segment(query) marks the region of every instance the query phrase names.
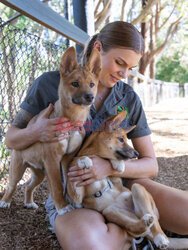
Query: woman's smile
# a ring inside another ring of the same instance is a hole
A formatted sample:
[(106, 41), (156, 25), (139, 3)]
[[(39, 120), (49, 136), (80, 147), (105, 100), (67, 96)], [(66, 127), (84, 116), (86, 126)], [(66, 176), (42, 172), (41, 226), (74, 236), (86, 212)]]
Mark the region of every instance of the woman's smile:
[(114, 75), (110, 74), (110, 76), (113, 82), (115, 82), (115, 83), (119, 81), (121, 79), (116, 78)]

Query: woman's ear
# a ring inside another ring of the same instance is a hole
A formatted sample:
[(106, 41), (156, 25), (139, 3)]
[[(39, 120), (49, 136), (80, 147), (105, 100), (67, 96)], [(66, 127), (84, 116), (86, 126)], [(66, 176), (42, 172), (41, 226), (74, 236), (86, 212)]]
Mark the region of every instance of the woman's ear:
[(94, 46), (93, 44), (93, 48), (95, 48), (100, 52), (102, 49), (102, 45), (100, 41), (95, 41)]

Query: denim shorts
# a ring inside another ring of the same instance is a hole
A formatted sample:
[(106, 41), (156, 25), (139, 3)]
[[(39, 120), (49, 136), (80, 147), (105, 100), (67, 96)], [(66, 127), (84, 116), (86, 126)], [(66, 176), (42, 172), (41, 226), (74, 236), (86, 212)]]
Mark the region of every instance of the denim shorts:
[[(53, 201), (52, 202), (51, 194), (49, 194), (49, 196), (45, 203), (45, 208), (47, 212), (46, 219), (48, 219), (50, 223), (51, 227), (50, 229), (53, 233), (54, 232), (54, 228), (56, 216), (58, 215), (58, 211), (57, 211)], [(72, 201), (68, 196), (67, 194), (65, 199), (68, 205), (69, 204), (71, 207), (71, 211), (72, 209), (83, 208), (82, 204), (77, 204)], [(68, 212), (67, 210), (66, 212)]]
[[(47, 212), (47, 217), (49, 221), (51, 226), (51, 230), (54, 231), (54, 226), (56, 217), (58, 214), (58, 213), (55, 206), (53, 202), (50, 193), (49, 196), (45, 203), (45, 208)], [(126, 187), (128, 187), (129, 182), (130, 184), (131, 179), (126, 178), (122, 178), (123, 185)], [(70, 202), (72, 206), (76, 209), (77, 207), (76, 208), (75, 204), (71, 203), (68, 198), (69, 197), (66, 197), (66, 201), (70, 204)]]

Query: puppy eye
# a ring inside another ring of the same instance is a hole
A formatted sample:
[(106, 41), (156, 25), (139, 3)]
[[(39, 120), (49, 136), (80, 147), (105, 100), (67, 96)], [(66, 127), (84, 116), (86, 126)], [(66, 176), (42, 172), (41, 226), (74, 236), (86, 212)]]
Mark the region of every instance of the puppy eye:
[(72, 82), (72, 86), (78, 88), (79, 87), (79, 83), (77, 82)]
[(124, 139), (122, 138), (118, 138), (118, 140), (122, 143), (124, 143)]
[(92, 82), (90, 84), (91, 89), (92, 88), (96, 85)]

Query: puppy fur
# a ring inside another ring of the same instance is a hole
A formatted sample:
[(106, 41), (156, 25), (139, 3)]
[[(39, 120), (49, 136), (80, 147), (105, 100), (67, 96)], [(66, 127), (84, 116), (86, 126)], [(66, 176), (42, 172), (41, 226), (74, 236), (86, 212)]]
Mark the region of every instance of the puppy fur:
[[(29, 167), (32, 171), (32, 176), (26, 185), (24, 205), (27, 207), (35, 208), (39, 207), (33, 202), (33, 192), (36, 186), (42, 182), (46, 172), (50, 192), (56, 208), (59, 214), (63, 214), (63, 209), (67, 204), (63, 195), (63, 190), (60, 169), (60, 161), (63, 168), (64, 174), (66, 174), (67, 166), (79, 148), (85, 135), (84, 128), (80, 131), (75, 131), (67, 132), (69, 137), (58, 142), (46, 142), (44, 143), (38, 142), (23, 150), (12, 150), (11, 155), (11, 160), (9, 172), (9, 179), (6, 191), (0, 203), (0, 207), (10, 207), (12, 197), (18, 183), (22, 177), (27, 167)], [(66, 51), (62, 57), (60, 65), (60, 82), (58, 90), (59, 98), (55, 104), (51, 117), (59, 119), (66, 117), (76, 126), (77, 121), (78, 122), (83, 124), (86, 120), (90, 111), (90, 107), (93, 102), (97, 92), (97, 88), (101, 69), (101, 60), (100, 53), (95, 49), (93, 50), (86, 67), (78, 66), (75, 48), (70, 46)], [(44, 111), (41, 111), (38, 115), (32, 118), (30, 125), (35, 122)], [(57, 134), (61, 133), (60, 129), (57, 124)]]

